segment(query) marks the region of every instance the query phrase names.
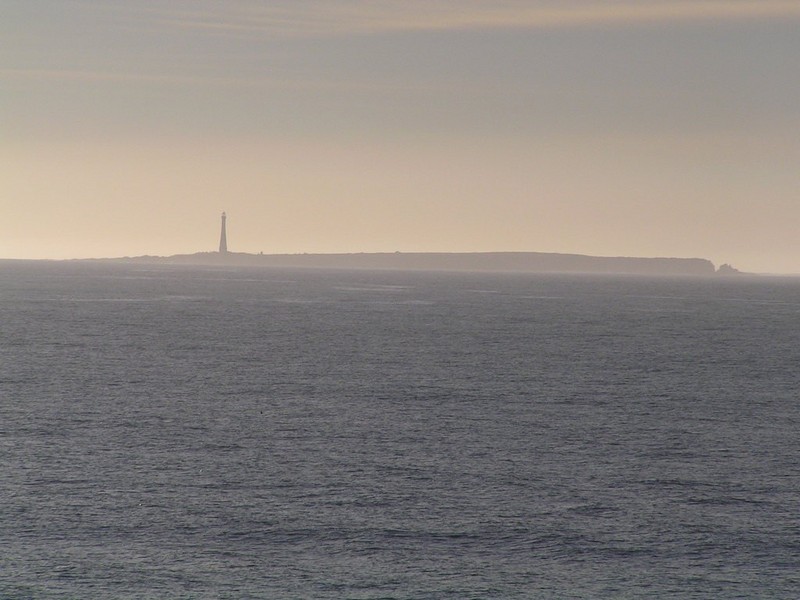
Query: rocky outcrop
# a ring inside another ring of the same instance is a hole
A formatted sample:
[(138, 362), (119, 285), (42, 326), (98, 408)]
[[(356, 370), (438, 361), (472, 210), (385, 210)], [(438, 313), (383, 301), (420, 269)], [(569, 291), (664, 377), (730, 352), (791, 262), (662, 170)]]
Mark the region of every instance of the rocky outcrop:
[(717, 270), (717, 274), (724, 275), (737, 275), (742, 273), (739, 270), (726, 263), (721, 265)]

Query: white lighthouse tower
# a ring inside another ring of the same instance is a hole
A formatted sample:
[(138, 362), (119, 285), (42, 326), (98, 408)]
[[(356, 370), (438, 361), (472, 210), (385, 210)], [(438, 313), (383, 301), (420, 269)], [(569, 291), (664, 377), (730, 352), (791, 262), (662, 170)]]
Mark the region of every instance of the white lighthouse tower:
[(227, 250), (226, 227), (226, 213), (222, 211), (221, 220), (221, 230), (219, 248), (219, 254), (226, 254), (228, 250)]

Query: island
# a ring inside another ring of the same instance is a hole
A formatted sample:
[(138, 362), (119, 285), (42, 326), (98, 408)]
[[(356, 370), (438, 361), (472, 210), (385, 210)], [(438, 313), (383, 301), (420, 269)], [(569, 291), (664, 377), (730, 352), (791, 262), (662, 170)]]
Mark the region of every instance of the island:
[[(161, 257), (157, 256), (141, 256), (98, 260), (118, 262), (185, 265), (254, 266), (294, 268), (315, 268), (395, 270), (455, 271), (541, 273), (610, 274), (621, 274), (659, 276), (709, 276), (718, 273), (710, 260), (699, 258), (664, 258), (604, 257), (574, 254), (531, 252), (466, 252), (462, 253), (420, 252), (301, 254), (257, 254), (225, 251), (217, 252), (202, 252)], [(725, 275), (736, 271), (726, 265)]]

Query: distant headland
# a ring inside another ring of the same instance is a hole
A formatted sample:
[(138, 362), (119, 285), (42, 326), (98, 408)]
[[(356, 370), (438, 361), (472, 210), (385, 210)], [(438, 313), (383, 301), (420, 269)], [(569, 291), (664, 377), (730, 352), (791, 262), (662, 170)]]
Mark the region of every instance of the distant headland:
[(698, 258), (661, 258), (605, 257), (571, 254), (531, 252), (468, 252), (458, 253), (424, 252), (301, 254), (254, 254), (228, 251), (225, 213), (221, 214), (219, 251), (174, 255), (166, 257), (144, 256), (93, 260), (107, 262), (184, 265), (249, 266), (304, 268), (393, 270), (546, 273), (602, 274), (619, 274), (661, 276), (684, 276), (734, 275), (740, 273), (729, 265), (722, 265), (718, 271), (710, 260)]
[(473, 252), (455, 253), (421, 252), (312, 254), (255, 254), (225, 251), (221, 252), (203, 252), (162, 257), (145, 256), (95, 260), (119, 262), (182, 265), (248, 266), (308, 268), (447, 271), (547, 273), (659, 275), (674, 276), (686, 275), (705, 276), (720, 274), (731, 275), (739, 272), (726, 264), (718, 271), (710, 260), (698, 258), (662, 258), (602, 257), (574, 254), (527, 252)]

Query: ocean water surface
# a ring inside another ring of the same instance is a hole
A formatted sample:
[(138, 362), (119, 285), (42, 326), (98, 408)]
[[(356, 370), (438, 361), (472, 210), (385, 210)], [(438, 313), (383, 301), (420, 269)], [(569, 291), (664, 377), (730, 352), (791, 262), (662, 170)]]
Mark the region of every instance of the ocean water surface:
[(798, 598), (800, 584), (800, 279), (758, 277), (680, 278), (299, 270), (5, 262), (0, 271), (0, 598), (289, 598), (416, 599), (543, 598)]

